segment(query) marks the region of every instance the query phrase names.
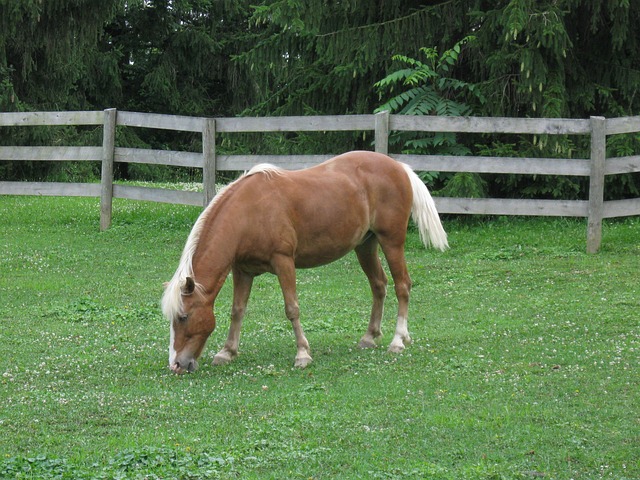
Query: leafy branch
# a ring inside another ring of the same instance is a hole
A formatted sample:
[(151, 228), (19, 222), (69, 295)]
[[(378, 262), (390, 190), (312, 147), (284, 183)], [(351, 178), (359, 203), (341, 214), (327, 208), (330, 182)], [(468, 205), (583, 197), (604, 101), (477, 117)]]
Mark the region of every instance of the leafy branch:
[[(486, 100), (476, 85), (451, 77), (452, 70), (460, 60), (463, 47), (476, 40), (474, 36), (467, 36), (458, 42), (451, 48), (440, 54), (435, 46), (431, 48), (423, 47), (419, 51), (424, 59), (418, 59), (402, 55), (395, 55), (391, 58), (403, 67), (393, 72), (374, 84), (381, 100), (384, 95), (400, 90), (375, 110), (376, 112), (385, 111), (406, 115), (465, 116), (471, 115), (473, 110), (467, 99), (472, 99), (482, 105)], [(390, 135), (390, 145), (400, 145), (402, 153), (411, 154), (449, 155), (464, 156), (469, 154), (470, 150), (464, 145), (458, 142), (455, 134), (450, 132), (425, 134), (403, 132)], [(486, 186), (479, 176), (470, 174), (442, 175), (438, 172), (421, 172), (420, 177), (427, 182), (441, 181), (447, 194), (454, 196), (483, 196)]]

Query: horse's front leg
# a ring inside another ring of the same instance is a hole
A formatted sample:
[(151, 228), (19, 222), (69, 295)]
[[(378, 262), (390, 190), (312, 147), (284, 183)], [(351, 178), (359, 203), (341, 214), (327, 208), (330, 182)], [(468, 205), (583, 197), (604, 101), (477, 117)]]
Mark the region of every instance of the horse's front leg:
[(277, 276), (283, 293), (285, 305), (285, 314), (292, 324), (297, 344), (297, 351), (294, 366), (304, 368), (312, 362), (309, 344), (304, 334), (299, 318), (299, 307), (296, 289), (296, 278), (295, 265), (292, 258), (284, 255), (276, 255), (272, 260), (272, 265)]
[(241, 327), (254, 277), (253, 275), (245, 273), (234, 267), (233, 270), (233, 301), (230, 327), (228, 337), (223, 348), (214, 356), (213, 365), (222, 365), (228, 363), (236, 357), (238, 353), (240, 334)]

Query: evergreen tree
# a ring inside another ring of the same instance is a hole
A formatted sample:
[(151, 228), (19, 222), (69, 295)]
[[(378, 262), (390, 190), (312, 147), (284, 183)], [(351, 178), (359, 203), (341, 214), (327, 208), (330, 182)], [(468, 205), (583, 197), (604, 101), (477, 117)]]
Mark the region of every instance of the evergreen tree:
[[(103, 0), (99, 2), (88, 0), (0, 0), (0, 111), (43, 110), (75, 110), (93, 108), (86, 100), (81, 84), (87, 78), (101, 74), (90, 69), (98, 40), (103, 34), (104, 26), (123, 8), (124, 0)], [(0, 143), (9, 145), (74, 144), (99, 143), (99, 138), (91, 131), (69, 127), (30, 127), (21, 129), (0, 128)], [(23, 178), (42, 179), (55, 175), (60, 178), (78, 175), (86, 177), (94, 174), (98, 170), (95, 165), (77, 163), (69, 166), (58, 162), (1, 162), (0, 167), (0, 179), (19, 179)]]
[(426, 2), (418, 0), (389, 0), (382, 2), (355, 0), (328, 2), (321, 0), (277, 0), (266, 2), (255, 8), (251, 21), (252, 30), (256, 36), (255, 46), (236, 59), (255, 80), (255, 88), (247, 93), (249, 112), (256, 114), (301, 114), (307, 111), (329, 114), (350, 113), (370, 113), (377, 106), (372, 84), (386, 74), (393, 54), (416, 55), (421, 47), (440, 44), (429, 39), (441, 34), (443, 43), (449, 41), (442, 29), (444, 16), (450, 20), (447, 30), (465, 29), (461, 26), (467, 22), (466, 16), (455, 14), (456, 2)]
[(626, 0), (511, 0), (494, 2), (488, 1), (478, 2), (468, 11), (475, 24), (474, 31), (478, 39), (475, 50), (478, 55), (470, 60), (469, 76), (484, 84), (488, 101), (486, 114), (507, 116), (582, 117), (594, 114), (612, 116), (637, 113), (640, 106), (636, 93), (640, 80), (640, 60), (633, 52), (638, 52), (640, 37), (638, 31), (640, 16), (640, 3)]
[[(478, 39), (469, 58), (468, 68), (464, 75), (480, 85), (487, 99), (484, 114), (494, 116), (586, 118), (591, 115), (610, 117), (640, 114), (639, 98), (636, 94), (640, 83), (640, 60), (637, 55), (640, 38), (640, 3), (623, 0), (511, 0), (498, 2), (480, 1), (468, 12), (475, 22), (474, 33)], [(504, 136), (500, 141), (482, 146), (483, 153), (490, 155), (508, 152), (513, 156), (573, 156), (585, 158), (589, 157), (589, 143), (586, 137)], [(528, 177), (516, 175), (506, 175), (492, 179), (493, 195), (512, 195), (541, 198), (586, 198), (586, 179), (546, 176)], [(639, 191), (640, 177), (629, 176), (608, 179), (617, 184), (607, 188), (608, 192), (618, 197)], [(636, 134), (616, 140), (616, 149), (638, 151), (640, 137)]]
[(40, 110), (71, 109), (86, 108), (86, 101), (78, 94), (77, 85), (82, 79), (93, 74), (86, 67), (105, 26), (124, 5), (124, 0), (103, 0), (99, 2), (88, 0), (0, 0), (0, 110), (5, 111), (20, 109)]
[(640, 83), (640, 59), (637, 55), (640, 38), (640, 3), (626, 0), (470, 0), (412, 1), (392, 0), (381, 2), (350, 0), (335, 2), (320, 0), (270, 0), (254, 8), (250, 26), (255, 37), (254, 45), (235, 59), (255, 83), (244, 94), (251, 112), (259, 114), (316, 112), (325, 113), (370, 113), (377, 105), (373, 84), (391, 72), (393, 54), (417, 59), (421, 48), (435, 48), (442, 52), (469, 35), (477, 37), (470, 52), (451, 74), (456, 78), (480, 87), (487, 101), (478, 113), (491, 116), (582, 117), (594, 114), (611, 116), (638, 113), (640, 109), (637, 87)]
[(234, 103), (233, 91), (238, 81), (230, 57), (239, 52), (245, 40), (248, 15), (248, 2), (235, 0), (150, 0), (143, 2), (131, 2), (124, 13), (107, 29), (108, 34), (102, 47), (105, 52), (116, 50), (121, 57), (119, 66), (122, 91), (116, 104), (122, 108), (148, 112), (194, 115), (219, 116), (230, 114)]
[[(115, 108), (154, 112), (206, 116), (370, 113), (381, 104), (374, 84), (396, 71), (400, 59), (420, 59), (425, 52), (446, 52), (467, 36), (476, 37), (446, 73), (447, 83), (469, 86), (455, 92), (439, 90), (443, 97), (474, 108), (475, 115), (533, 117), (573, 117), (634, 115), (640, 113), (640, 56), (640, 2), (625, 0), (323, 0), (35, 0), (0, 0), (0, 111)], [(523, 155), (584, 155), (588, 146), (569, 138), (506, 136), (471, 148), (489, 154), (509, 151)], [(512, 177), (502, 184), (504, 189), (522, 193), (529, 188), (553, 197), (566, 188), (579, 195), (574, 184), (557, 187)], [(169, 132), (155, 132), (142, 139), (132, 139), (157, 147), (186, 141)], [(307, 135), (273, 138), (274, 146), (295, 145), (295, 151), (314, 150)], [(610, 144), (617, 153), (638, 152), (638, 135), (612, 139)], [(337, 151), (367, 145), (370, 140), (342, 137), (333, 142)], [(638, 187), (638, 178), (625, 179), (619, 193)], [(52, 135), (32, 129), (32, 137)], [(18, 143), (3, 133), (1, 142)], [(223, 139), (224, 148), (236, 148)], [(252, 152), (263, 148), (252, 144)]]

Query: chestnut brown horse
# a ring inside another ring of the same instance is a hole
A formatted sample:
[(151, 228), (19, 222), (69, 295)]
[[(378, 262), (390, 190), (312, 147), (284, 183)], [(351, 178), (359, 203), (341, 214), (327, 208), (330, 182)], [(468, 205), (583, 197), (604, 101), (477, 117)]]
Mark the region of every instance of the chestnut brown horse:
[(403, 254), (409, 217), (412, 215), (424, 244), (442, 250), (448, 247), (446, 234), (442, 226), (432, 198), (424, 184), (410, 167), (382, 154), (362, 151), (343, 154), (311, 168), (290, 172), (270, 165), (258, 165), (220, 192), (199, 216), (188, 238), (177, 270), (165, 289), (162, 301), (163, 312), (170, 322), (169, 367), (176, 373), (193, 372), (197, 367), (197, 360), (216, 324), (212, 306), (230, 271), (233, 277), (233, 299), (230, 329), (225, 345), (214, 357), (213, 363), (217, 365), (229, 362), (237, 356), (241, 325), (254, 277), (266, 272), (277, 275), (284, 296), (285, 312), (293, 327), (297, 344), (296, 366), (305, 368), (311, 361), (310, 348), (300, 323), (296, 284), (296, 268), (307, 268), (327, 264), (354, 250), (371, 286), (373, 301), (368, 329), (360, 341), (359, 347), (375, 347), (377, 338), (381, 336), (380, 327), (387, 287), (387, 279), (378, 255), (379, 245), (385, 255), (393, 280), (398, 303), (397, 326), (389, 350), (400, 353), (410, 341), (407, 323), (411, 282)]

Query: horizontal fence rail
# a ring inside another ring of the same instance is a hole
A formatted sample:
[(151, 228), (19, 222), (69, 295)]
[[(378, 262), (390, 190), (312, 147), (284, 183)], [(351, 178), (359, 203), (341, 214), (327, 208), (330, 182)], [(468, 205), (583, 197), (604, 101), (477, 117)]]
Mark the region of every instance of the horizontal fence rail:
[[(591, 153), (589, 158), (539, 158), (427, 155), (391, 155), (419, 171), (461, 172), (507, 174), (578, 176), (589, 178), (589, 200), (543, 200), (435, 197), (439, 213), (461, 214), (587, 217), (587, 252), (594, 253), (600, 248), (602, 219), (640, 214), (640, 198), (604, 202), (604, 176), (640, 172), (640, 155), (606, 158), (606, 136), (640, 132), (640, 117), (569, 119), (405, 116), (384, 112), (370, 115), (212, 118), (151, 114), (108, 109), (104, 111), (0, 113), (0, 127), (59, 126), (103, 126), (103, 146), (0, 146), (0, 161), (98, 161), (102, 163), (101, 183), (14, 182), (0, 181), (0, 194), (13, 195), (95, 196), (101, 198), (100, 228), (105, 230), (111, 224), (113, 198), (204, 206), (214, 197), (217, 171), (244, 171), (259, 163), (269, 163), (289, 169), (300, 169), (315, 165), (341, 152), (313, 155), (224, 155), (216, 153), (216, 136), (220, 133), (241, 133), (359, 131), (374, 131), (376, 152), (388, 153), (389, 134), (393, 131), (472, 133), (479, 134), (582, 135), (591, 137)], [(137, 163), (201, 168), (203, 172), (203, 193), (114, 184), (113, 173), (115, 163)], [(171, 151), (120, 147), (115, 144), (117, 126), (169, 130), (202, 134), (202, 152)]]

